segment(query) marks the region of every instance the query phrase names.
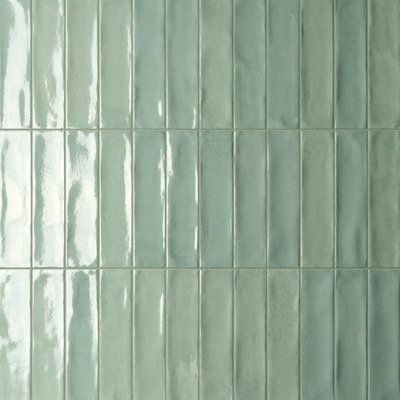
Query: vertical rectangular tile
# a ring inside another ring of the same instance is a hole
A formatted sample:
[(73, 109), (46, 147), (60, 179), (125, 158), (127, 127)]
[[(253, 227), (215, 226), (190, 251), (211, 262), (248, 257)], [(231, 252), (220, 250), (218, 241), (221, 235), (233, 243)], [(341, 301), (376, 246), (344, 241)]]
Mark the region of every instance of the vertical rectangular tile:
[(100, 125), (104, 128), (131, 128), (132, 122), (132, 99), (131, 95), (132, 91), (132, 34), (131, 30), (132, 24), (132, 4), (131, 0), (121, 0), (117, 2), (110, 0), (99, 0), (101, 18), (100, 25), (101, 29), (100, 38), (100, 77), (101, 81), (100, 88)]
[(100, 136), (101, 154), (101, 207), (100, 211), (101, 227), (101, 241), (100, 245), (101, 251), (101, 265), (111, 267), (127, 267), (131, 265), (131, 251), (132, 239), (131, 235), (132, 213), (132, 142), (131, 132), (107, 132), (103, 131)]
[(100, 400), (116, 399), (127, 400), (131, 399), (132, 377), (132, 312), (131, 308), (132, 300), (132, 272), (128, 270), (102, 270), (100, 273), (100, 303), (99, 340), (100, 344), (99, 349), (99, 383), (100, 387), (99, 396)]
[(265, 59), (265, 12), (266, 4), (264, 0), (255, 0), (250, 2), (245, 0), (235, 0), (234, 8), (235, 20), (235, 35), (234, 39), (235, 51), (234, 69), (235, 101), (235, 127), (244, 129), (249, 128), (265, 128), (266, 101), (265, 82), (265, 71), (266, 66)]
[(201, 72), (201, 101), (200, 124), (201, 128), (228, 128), (232, 127), (232, 106), (233, 84), (232, 51), (232, 34), (233, 28), (232, 24), (233, 0), (222, 0), (218, 1), (210, 0), (201, 0), (200, 21), (201, 61), (200, 60)]
[(303, 266), (308, 267), (329, 267), (333, 265), (333, 176), (333, 136), (331, 132), (302, 132), (302, 209), (302, 258)]
[(0, 266), (25, 267), (30, 266), (30, 230), (31, 210), (30, 212), (31, 186), (30, 179), (31, 169), (30, 134), (26, 131), (4, 131), (0, 133), (0, 163), (1, 167), (0, 190), (2, 194), (0, 201), (1, 224), (0, 235)]
[(366, 40), (367, 32), (367, 0), (356, 0), (352, 1), (340, 0), (336, 0), (335, 15), (335, 70), (336, 78), (335, 82), (336, 98), (336, 113), (335, 128), (363, 128), (366, 126), (367, 84), (367, 74), (366, 63), (367, 53), (366, 48), (367, 44)]
[(196, 267), (198, 264), (197, 234), (198, 236), (198, 194), (197, 192), (198, 180), (197, 172), (198, 168), (198, 136), (197, 132), (167, 132), (167, 221), (167, 236), (168, 240), (167, 247), (168, 254), (167, 261), (169, 267)]
[(400, 83), (400, 49), (398, 45), (400, 32), (400, 5), (398, 1), (394, 0), (370, 0), (369, 13), (369, 114), (369, 126), (372, 128), (400, 128), (400, 117), (399, 113), (400, 101), (400, 92), (397, 90)]
[(91, 267), (97, 265), (98, 261), (97, 249), (98, 201), (98, 156), (97, 151), (98, 143), (98, 138), (96, 132), (68, 131), (66, 139), (66, 180), (67, 222), (67, 265), (70, 267)]
[(98, 52), (98, 0), (88, 0), (83, 2), (80, 0), (68, 0), (66, 11), (67, 34), (66, 43), (67, 47), (66, 56), (66, 85), (67, 97), (66, 102), (67, 122), (67, 126), (73, 128), (95, 128), (98, 124)]
[(235, 262), (238, 267), (266, 267), (266, 247), (267, 243), (266, 220), (266, 167), (267, 137), (266, 132), (243, 132), (236, 132), (235, 153), (235, 188), (236, 192), (235, 203), (235, 227), (236, 231), (235, 250)]
[(161, 270), (135, 270), (134, 275), (134, 330), (133, 359), (134, 363), (133, 376), (133, 398), (138, 399), (165, 399), (165, 391), (165, 272)]
[(30, 272), (26, 270), (22, 271), (1, 270), (0, 273), (0, 330), (1, 334), (0, 349), (0, 399), (25, 400), (30, 399), (29, 389), (30, 383), (30, 336), (31, 332), (30, 321)]
[(37, 267), (62, 267), (64, 262), (64, 145), (63, 131), (49, 131), (37, 132), (34, 132), (34, 187), (33, 208), (34, 214), (33, 239), (34, 265)]
[(31, 40), (30, 29), (31, 17), (30, 0), (15, 0), (13, 1), (2, 1), (0, 4), (0, 128), (21, 128), (30, 126), (31, 117), (30, 112), (31, 100), (30, 96), (31, 84), (31, 57), (30, 50)]
[(33, 314), (32, 327), (32, 400), (40, 400), (47, 399), (62, 400), (64, 387), (64, 317), (63, 310), (64, 308), (63, 271), (42, 271), (33, 271), (33, 303), (32, 316)]
[(270, 128), (299, 128), (299, 87), (299, 6), (300, 2), (297, 0), (268, 0), (267, 40), (267, 63), (267, 126)]
[(161, 128), (165, 127), (165, 18), (165, 0), (135, 0), (134, 5), (134, 41), (135, 45), (134, 52), (134, 100), (135, 128)]
[(289, 132), (277, 131), (268, 133), (268, 171), (267, 175), (268, 189), (268, 266), (275, 267), (298, 267), (299, 263), (300, 207), (300, 167), (299, 154), (300, 132)]
[(366, 132), (350, 132), (346, 131), (337, 133), (336, 146), (336, 170), (336, 207), (337, 223), (336, 221), (337, 237), (337, 265), (340, 267), (365, 267), (367, 255), (367, 190), (366, 163), (367, 154), (366, 151)]
[(335, 373), (336, 387), (336, 398), (339, 400), (363, 400), (366, 398), (367, 380), (367, 350), (366, 346), (367, 342), (367, 274), (363, 271), (348, 271), (338, 270), (336, 274), (336, 303), (335, 316), (336, 350), (336, 369)]
[(167, 293), (168, 318), (167, 322), (168, 342), (167, 352), (168, 370), (167, 398), (177, 400), (198, 400), (198, 333), (199, 329), (198, 324), (198, 272), (187, 270), (168, 270)]
[(301, 30), (302, 34), (301, 41), (301, 128), (332, 128), (333, 124), (333, 13), (332, 0), (302, 0), (301, 19)]
[(167, 93), (167, 127), (178, 128), (197, 128), (198, 124), (198, 81), (199, 83), (198, 70), (198, 0), (165, 0), (167, 4), (167, 57), (168, 63), (167, 68), (168, 72)]
[(301, 398), (306, 399), (332, 400), (333, 396), (333, 279), (333, 275), (331, 271), (312, 270), (303, 270), (301, 273), (301, 313), (300, 317), (301, 335), (301, 353), (300, 357), (301, 365)]
[(134, 267), (163, 267), (165, 263), (164, 260), (165, 245), (164, 241), (165, 191), (165, 137), (163, 132), (134, 132), (134, 139), (134, 216)]
[(219, 400), (228, 400), (232, 398), (232, 339), (232, 271), (220, 270), (203, 270), (201, 273), (201, 316), (200, 351), (200, 391), (199, 396), (200, 400), (218, 399)]
[(299, 271), (276, 271), (270, 270), (268, 273), (268, 308), (267, 312), (268, 318), (267, 355), (268, 353), (267, 376), (268, 398), (276, 400), (280, 400), (295, 399), (299, 398), (299, 296)]
[(233, 223), (232, 219), (233, 215), (232, 160), (232, 132), (200, 132), (200, 181), (201, 193), (200, 197), (201, 227), (200, 234), (201, 258), (200, 262), (202, 267), (231, 267), (233, 262), (232, 257), (233, 242), (232, 237)]
[(98, 395), (98, 306), (97, 302), (98, 294), (98, 276), (95, 271), (87, 270), (78, 270), (76, 271), (66, 270), (66, 325), (65, 329), (66, 335), (66, 400), (98, 400)]
[(33, 80), (33, 126), (37, 128), (59, 128), (64, 126), (64, 4), (63, 0), (57, 0), (49, 2), (45, 0), (32, 0), (33, 12), (32, 16), (33, 32), (32, 42), (34, 58), (32, 82)]
[(398, 173), (400, 169), (400, 132), (370, 132), (369, 161), (370, 189), (370, 263), (372, 267), (400, 267), (400, 210), (398, 206), (398, 202), (400, 197), (400, 177)]
[(265, 379), (266, 369), (266, 301), (267, 283), (266, 271), (258, 270), (241, 270), (239, 269), (235, 271), (235, 319), (234, 323), (235, 329), (235, 368), (234, 375), (235, 383), (234, 387), (235, 389), (234, 398), (237, 400), (246, 400), (250, 398), (253, 400), (261, 400), (266, 398), (266, 383)]

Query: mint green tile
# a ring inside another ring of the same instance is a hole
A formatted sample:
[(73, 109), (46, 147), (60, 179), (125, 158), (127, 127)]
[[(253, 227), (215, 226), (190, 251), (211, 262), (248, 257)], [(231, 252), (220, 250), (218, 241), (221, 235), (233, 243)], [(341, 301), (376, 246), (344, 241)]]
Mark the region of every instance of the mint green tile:
[(165, 392), (165, 380), (166, 376), (165, 365), (165, 272), (160, 270), (135, 270), (134, 275), (134, 334), (133, 359), (134, 363), (133, 374), (133, 398), (138, 399), (164, 399), (166, 395)]
[(167, 57), (168, 63), (167, 67), (168, 71), (167, 94), (167, 126), (174, 128), (197, 128), (199, 115), (198, 104), (198, 86), (199, 82), (198, 67), (198, 0), (165, 0), (167, 4)]
[(131, 0), (123, 0), (116, 2), (109, 0), (100, 0), (101, 25), (100, 42), (100, 70), (101, 88), (100, 95), (101, 99), (100, 104), (100, 123), (102, 128), (131, 128), (132, 124), (132, 33), (131, 29), (132, 23), (132, 4)]
[(134, 132), (134, 139), (134, 228), (134, 263), (135, 267), (164, 267), (165, 249), (164, 231), (165, 217), (165, 136), (163, 132)]
[(33, 205), (33, 210), (34, 214), (33, 218), (33, 241), (34, 263), (35, 267), (62, 267), (64, 258), (64, 139), (63, 132), (59, 131), (45, 131), (39, 132), (37, 131), (33, 133), (34, 139), (34, 167), (33, 188), (34, 192)]
[(30, 265), (30, 256), (31, 184), (30, 173), (31, 175), (30, 135), (28, 131), (2, 131), (0, 134), (0, 163), (1, 167), (0, 184), (1, 197), (0, 208), (1, 219), (0, 222), (0, 266), (22, 267), (26, 267)]
[(372, 128), (400, 128), (400, 122), (399, 110), (400, 104), (400, 93), (397, 89), (400, 83), (400, 49), (398, 45), (400, 32), (400, 21), (398, 17), (400, 12), (400, 5), (398, 1), (394, 0), (370, 0), (369, 13), (369, 126)]
[(398, 204), (400, 196), (400, 178), (398, 172), (400, 168), (400, 132), (370, 132), (369, 159), (370, 195), (370, 264), (374, 267), (400, 267), (400, 250), (399, 246), (400, 238), (400, 210)]
[(96, 132), (72, 131), (68, 131), (66, 138), (66, 179), (67, 223), (67, 265), (70, 267), (91, 267), (97, 265), (98, 261), (97, 249), (98, 199), (98, 180), (97, 176), (98, 158), (98, 140)]
[(258, 270), (236, 270), (235, 275), (235, 312), (234, 316), (235, 332), (234, 342), (235, 356), (234, 386), (235, 390), (234, 397), (237, 400), (246, 400), (250, 398), (256, 400), (266, 399), (266, 382), (265, 378), (266, 370), (266, 304), (267, 280), (266, 271)]
[(300, 161), (299, 163), (300, 150), (299, 145), (300, 141), (299, 132), (289, 132), (277, 131), (268, 133), (268, 172), (267, 176), (268, 188), (268, 199), (267, 203), (268, 209), (268, 265), (272, 267), (298, 267), (299, 263), (300, 223)]
[(267, 345), (268, 362), (267, 367), (267, 378), (268, 398), (276, 400), (280, 400), (295, 399), (299, 398), (299, 316), (299, 271), (274, 271), (270, 270), (268, 273), (268, 320), (267, 324), (268, 328)]
[(367, 285), (367, 274), (363, 271), (347, 271), (339, 270), (336, 274), (335, 332), (336, 340), (336, 369), (335, 373), (336, 389), (336, 398), (339, 400), (362, 400), (366, 399), (367, 379), (367, 299), (366, 295)]
[(67, 126), (73, 128), (95, 128), (98, 124), (98, 17), (97, 13), (98, 9), (98, 0), (88, 0), (84, 2), (77, 0), (66, 0), (66, 14), (67, 32), (66, 43), (67, 47), (66, 56), (66, 102)]
[(332, 128), (333, 124), (333, 11), (332, 0), (302, 0), (301, 9), (301, 121), (301, 128)]
[(333, 396), (333, 299), (333, 275), (331, 271), (323, 271), (319, 270), (309, 271), (305, 270), (301, 272), (301, 312), (300, 317), (301, 335), (300, 344), (301, 348), (300, 361), (301, 399), (308, 399), (331, 400)]
[(33, 271), (33, 298), (32, 313), (33, 317), (32, 324), (32, 400), (55, 399), (53, 400), (63, 399), (64, 365), (64, 319), (63, 308), (64, 304), (63, 283), (63, 271)]
[(92, 270), (83, 270), (75, 271), (67, 270), (66, 273), (66, 338), (66, 400), (97, 400), (98, 388), (98, 300), (98, 280), (97, 273)]
[(100, 213), (100, 240), (101, 262), (101, 266), (118, 267), (127, 267), (131, 265), (132, 240), (132, 155), (132, 140), (131, 133), (127, 132), (107, 132), (103, 131), (100, 136), (101, 152), (101, 179), (100, 202), (101, 206)]
[(233, 363), (232, 344), (233, 340), (232, 329), (232, 309), (233, 275), (232, 271), (220, 270), (203, 270), (201, 273), (201, 311), (200, 356), (200, 387), (199, 400), (206, 400), (212, 399), (225, 400), (232, 399), (232, 381)]
[(266, 267), (266, 261), (267, 233), (266, 230), (266, 183), (267, 137), (266, 132), (250, 132), (242, 131), (235, 133), (235, 189), (236, 193), (235, 202), (235, 227), (236, 231), (235, 238), (235, 264), (239, 267)]
[(331, 267), (333, 264), (333, 208), (334, 202), (333, 195), (333, 136), (331, 132), (302, 132), (302, 194), (302, 264), (306, 267)]
[(265, 57), (265, 0), (256, 0), (249, 2), (245, 0), (235, 0), (234, 8), (235, 20), (235, 35), (234, 39), (235, 51), (235, 58), (234, 63), (235, 73), (234, 77), (235, 91), (235, 127), (244, 129), (249, 128), (265, 128), (266, 101), (265, 70), (266, 66)]
[(198, 272), (187, 270), (168, 270), (167, 293), (168, 318), (167, 323), (168, 344), (167, 351), (168, 369), (167, 398), (173, 400), (198, 400), (198, 339), (199, 328), (198, 323)]
[(30, 94), (31, 88), (31, 53), (30, 49), (31, 11), (31, 0), (15, 0), (13, 1), (2, 1), (0, 4), (0, 128), (21, 128), (29, 126), (31, 118), (30, 112), (31, 102)]
[(366, 166), (367, 150), (366, 146), (367, 138), (366, 132), (354, 132), (344, 131), (337, 133), (336, 143), (336, 190), (337, 194), (336, 201), (336, 213), (337, 217), (336, 226), (337, 265), (340, 267), (365, 267), (367, 256), (367, 187)]
[(198, 164), (198, 136), (197, 132), (167, 132), (167, 163), (166, 167), (167, 171), (167, 249), (168, 253), (167, 260), (169, 267), (196, 267), (198, 264), (198, 251), (197, 247), (198, 227), (198, 178), (197, 174)]
[(297, 0), (269, 0), (268, 3), (267, 37), (268, 41), (267, 54), (267, 124), (269, 128), (299, 128), (299, 6), (300, 2)]
[(0, 273), (0, 333), (1, 337), (0, 348), (0, 399), (15, 400), (26, 400), (30, 399), (29, 389), (30, 385), (30, 337), (31, 331), (30, 324), (30, 292), (29, 271), (18, 271), (2, 270)]
[(227, 128), (232, 126), (232, 106), (233, 84), (232, 50), (233, 30), (232, 22), (233, 6), (233, 0), (222, 0), (218, 1), (210, 0), (201, 0), (200, 5), (200, 24), (201, 60), (200, 64), (201, 68), (200, 85), (201, 83), (200, 126), (203, 128)]
[(367, 72), (366, 63), (367, 53), (366, 48), (367, 44), (366, 40), (367, 30), (367, 0), (357, 0), (353, 1), (341, 0), (336, 0), (335, 15), (335, 75), (336, 105), (335, 128), (363, 128), (366, 126), (367, 84)]
[(135, 123), (133, 127), (140, 128), (161, 128), (165, 126), (165, 24), (165, 0), (135, 0), (134, 5), (134, 104)]
[(233, 138), (231, 132), (200, 132), (200, 188), (201, 186), (200, 199), (201, 226), (200, 235), (200, 250), (201, 258), (200, 262), (202, 267), (231, 267), (233, 262), (232, 258), (233, 248), (232, 236), (233, 225), (232, 166)]
[(49, 1), (43, 0), (32, 0), (33, 7), (32, 22), (33, 26), (32, 49), (34, 56), (32, 82), (33, 80), (33, 126), (39, 128), (59, 128), (64, 126), (64, 10), (64, 5), (62, 0)]
[(99, 384), (100, 388), (99, 395), (99, 400), (117, 399), (126, 400), (131, 399), (132, 380), (132, 312), (131, 308), (132, 302), (132, 272), (128, 270), (102, 270), (100, 273), (100, 310), (99, 333)]

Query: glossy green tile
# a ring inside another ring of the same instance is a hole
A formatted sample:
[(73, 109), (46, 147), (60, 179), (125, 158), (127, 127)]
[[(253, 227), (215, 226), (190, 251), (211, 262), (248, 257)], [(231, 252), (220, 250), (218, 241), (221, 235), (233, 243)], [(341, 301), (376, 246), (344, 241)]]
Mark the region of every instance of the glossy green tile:
[(267, 232), (266, 231), (266, 183), (267, 137), (266, 132), (250, 132), (243, 131), (235, 133), (235, 236), (235, 263), (237, 267), (266, 267), (266, 262)]
[(337, 266), (342, 267), (365, 267), (367, 256), (367, 187), (366, 166), (367, 150), (366, 146), (367, 140), (367, 136), (366, 132), (354, 132), (345, 131), (341, 132), (337, 132), (336, 143), (336, 213), (337, 216), (336, 227)]
[(35, 173), (33, 181), (34, 198), (33, 199), (33, 209), (34, 215), (33, 220), (34, 250), (34, 263), (36, 267), (62, 267), (64, 258), (64, 146), (64, 139), (63, 132), (59, 131), (43, 131), (34, 133), (34, 169)]
[(238, 400), (245, 400), (250, 398), (256, 400), (266, 399), (266, 382), (265, 378), (266, 370), (266, 303), (267, 282), (266, 271), (235, 270), (235, 303), (234, 324), (235, 328), (234, 343), (235, 358), (234, 385), (235, 390), (234, 398)]
[(0, 207), (0, 266), (4, 267), (8, 266), (13, 267), (26, 267), (30, 265), (30, 248), (31, 192), (30, 173), (31, 175), (30, 134), (26, 131), (2, 131), (0, 134), (0, 190), (1, 194)]
[(107, 132), (103, 131), (100, 136), (101, 156), (101, 176), (100, 203), (100, 241), (101, 265), (111, 267), (131, 267), (132, 237), (132, 139), (130, 132)]
[(198, 364), (199, 366), (198, 351), (199, 329), (198, 322), (199, 318), (198, 291), (199, 280), (197, 271), (183, 270), (168, 270), (167, 293), (167, 303), (168, 311), (167, 330), (168, 340), (167, 353), (168, 381), (167, 385), (168, 389), (167, 398), (177, 400), (198, 400)]
[(267, 123), (268, 128), (299, 128), (299, 122), (299, 17), (300, 0), (270, 0), (266, 2), (268, 6), (267, 35)]
[(98, 261), (97, 249), (98, 231), (97, 233), (98, 215), (98, 178), (97, 174), (98, 170), (98, 138), (96, 132), (70, 131), (66, 135), (66, 173), (67, 229), (67, 265), (70, 267), (91, 267), (97, 265)]
[(198, 265), (198, 191), (198, 178), (197, 174), (198, 166), (198, 136), (197, 132), (177, 132), (167, 132), (167, 161), (166, 169), (167, 175), (167, 261), (169, 267), (197, 267)]
[(287, 132), (277, 131), (268, 133), (268, 172), (267, 176), (268, 188), (268, 199), (267, 203), (268, 209), (268, 266), (273, 267), (299, 267), (300, 219), (300, 150), (299, 146), (300, 140), (300, 132)]
[(99, 400), (117, 399), (126, 400), (131, 399), (132, 380), (132, 361), (131, 357), (132, 351), (132, 272), (121, 270), (102, 270), (100, 273), (100, 298), (99, 343), (99, 382), (100, 386), (99, 395)]
[(232, 45), (233, 37), (232, 32), (233, 28), (232, 24), (233, 6), (234, 2), (231, 0), (221, 0), (217, 2), (213, 0), (200, 0), (200, 29), (201, 57), (200, 62), (201, 68), (200, 87), (201, 91), (200, 118), (200, 127), (209, 129), (218, 128), (228, 128), (232, 126), (232, 104), (233, 86)]
[(232, 184), (233, 170), (232, 166), (233, 140), (233, 136), (231, 132), (200, 132), (200, 204), (201, 220), (200, 224), (201, 228), (200, 233), (200, 252), (201, 256), (200, 263), (202, 267), (231, 267), (233, 262), (232, 256), (233, 250), (232, 236), (233, 228), (233, 192)]
[(333, 207), (334, 203), (333, 184), (333, 136), (331, 132), (302, 132), (302, 143), (301, 147), (302, 157), (302, 211), (302, 264), (306, 267), (331, 267), (333, 264)]
[(77, 271), (67, 270), (65, 279), (66, 291), (66, 338), (66, 400), (94, 400), (98, 399), (98, 315), (98, 277), (96, 272), (92, 270), (81, 270)]
[(33, 315), (32, 328), (32, 400), (54, 399), (55, 400), (63, 399), (64, 379), (64, 321), (63, 308), (64, 304), (63, 283), (63, 275), (62, 271), (42, 271), (33, 271), (33, 298), (32, 311)]
[(268, 328), (267, 345), (268, 364), (267, 365), (267, 378), (268, 398), (276, 400), (280, 400), (295, 399), (299, 398), (299, 316), (299, 271), (274, 271), (270, 270), (268, 273), (268, 308), (267, 312), (268, 318), (267, 324)]
[(245, 0), (235, 0), (234, 8), (235, 28), (234, 46), (235, 46), (234, 72), (235, 108), (235, 127), (244, 129), (249, 128), (265, 128), (266, 98), (265, 74), (266, 70), (265, 43), (265, 6), (266, 2), (263, 0), (256, 0), (249, 2)]
[(0, 386), (0, 399), (15, 400), (26, 400), (30, 399), (30, 336), (31, 332), (30, 323), (30, 294), (29, 271), (19, 271), (1, 270), (0, 275)]

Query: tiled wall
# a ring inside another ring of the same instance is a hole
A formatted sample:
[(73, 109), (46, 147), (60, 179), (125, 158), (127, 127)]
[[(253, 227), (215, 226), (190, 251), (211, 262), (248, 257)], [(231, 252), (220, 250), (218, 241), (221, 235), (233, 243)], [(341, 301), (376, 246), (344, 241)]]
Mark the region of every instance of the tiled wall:
[(0, 0), (0, 400), (263, 400), (400, 400), (400, 246), (400, 2), (391, 0)]

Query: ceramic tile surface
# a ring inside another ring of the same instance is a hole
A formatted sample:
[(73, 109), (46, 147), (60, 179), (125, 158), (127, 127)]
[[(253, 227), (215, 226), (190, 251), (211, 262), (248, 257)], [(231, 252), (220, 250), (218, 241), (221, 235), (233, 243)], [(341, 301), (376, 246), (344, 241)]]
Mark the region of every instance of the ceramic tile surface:
[(393, 0), (0, 0), (0, 400), (393, 400), (400, 400), (400, 173), (400, 2)]

